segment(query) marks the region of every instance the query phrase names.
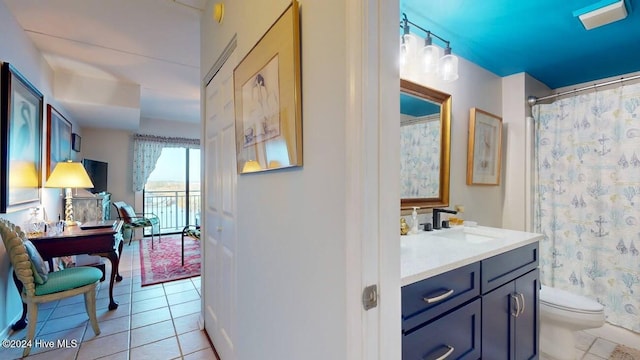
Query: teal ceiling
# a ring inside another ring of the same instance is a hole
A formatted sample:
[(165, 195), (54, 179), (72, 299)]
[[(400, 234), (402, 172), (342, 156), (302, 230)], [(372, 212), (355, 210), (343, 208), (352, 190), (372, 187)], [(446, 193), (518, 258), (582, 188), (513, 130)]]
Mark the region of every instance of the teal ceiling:
[[(453, 53), (474, 63), (500, 76), (505, 76), (522, 72), (528, 73), (552, 89), (619, 75), (640, 71), (640, 13), (637, 0), (625, 0), (628, 14), (626, 19), (587, 31), (572, 13), (577, 10), (595, 4), (598, 0), (400, 0), (400, 13), (406, 13), (410, 21), (450, 41)], [(421, 36), (426, 35), (412, 26), (411, 31)], [(436, 45), (443, 45), (435, 40)]]
[(429, 115), (439, 113), (440, 109), (440, 105), (403, 93), (400, 93), (400, 110), (401, 114), (409, 115), (415, 117), (420, 117)]

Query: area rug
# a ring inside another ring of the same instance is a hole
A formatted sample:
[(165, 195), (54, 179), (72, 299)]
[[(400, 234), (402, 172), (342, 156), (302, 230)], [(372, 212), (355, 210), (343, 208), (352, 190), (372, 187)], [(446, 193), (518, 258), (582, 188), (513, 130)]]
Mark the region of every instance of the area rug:
[(145, 238), (140, 241), (140, 257), (142, 286), (146, 286), (183, 279), (200, 275), (201, 268), (200, 255), (200, 242), (191, 238), (185, 237), (185, 262), (183, 267), (181, 264), (181, 235), (168, 235), (162, 237), (160, 243), (155, 237), (154, 244), (154, 248), (151, 250), (151, 238)]
[(640, 360), (640, 350), (627, 347), (623, 345), (618, 345), (611, 354), (609, 358), (611, 360)]

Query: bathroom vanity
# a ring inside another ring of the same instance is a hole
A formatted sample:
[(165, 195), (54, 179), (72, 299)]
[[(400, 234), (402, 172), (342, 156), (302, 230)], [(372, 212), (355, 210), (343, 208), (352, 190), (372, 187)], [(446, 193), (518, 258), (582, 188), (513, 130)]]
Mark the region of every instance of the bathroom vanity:
[(539, 281), (538, 266), (538, 242), (543, 235), (488, 227), (456, 227), (451, 229), (401, 236), (402, 329), (403, 335), (402, 345), (403, 359), (538, 359), (538, 327), (539, 323), (538, 304)]

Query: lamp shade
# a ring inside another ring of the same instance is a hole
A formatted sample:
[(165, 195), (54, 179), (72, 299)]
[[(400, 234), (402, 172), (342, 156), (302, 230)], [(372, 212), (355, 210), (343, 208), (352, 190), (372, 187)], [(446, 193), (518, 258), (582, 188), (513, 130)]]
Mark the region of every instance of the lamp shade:
[(77, 162), (68, 161), (66, 162), (59, 162), (55, 167), (53, 171), (50, 175), (45, 185), (46, 188), (93, 188), (94, 186), (85, 169), (81, 163)]
[(260, 164), (255, 160), (248, 160), (244, 165), (243, 169), (243, 173), (249, 172), (253, 172), (262, 170), (262, 168)]
[(458, 58), (450, 53), (450, 49), (449, 51), (445, 51), (445, 55), (440, 59), (439, 67), (440, 75), (443, 81), (448, 82), (454, 81), (459, 78), (458, 71)]
[(442, 55), (442, 49), (432, 44), (431, 38), (425, 41), (425, 46), (423, 49), (423, 71), (430, 74), (438, 71), (439, 62)]

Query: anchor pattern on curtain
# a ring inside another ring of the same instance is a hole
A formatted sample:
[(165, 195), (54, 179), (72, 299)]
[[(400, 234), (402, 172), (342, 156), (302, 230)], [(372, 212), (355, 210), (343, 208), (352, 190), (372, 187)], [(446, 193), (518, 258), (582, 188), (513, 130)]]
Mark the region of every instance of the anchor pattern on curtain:
[(540, 267), (542, 283), (595, 299), (604, 305), (607, 322), (640, 332), (640, 83), (559, 100), (551, 104), (535, 105), (532, 110), (536, 122), (535, 141), (535, 199), (534, 222), (535, 230), (545, 236), (541, 243)]

